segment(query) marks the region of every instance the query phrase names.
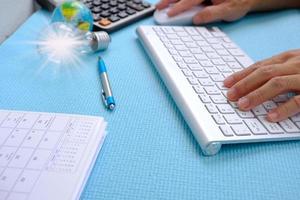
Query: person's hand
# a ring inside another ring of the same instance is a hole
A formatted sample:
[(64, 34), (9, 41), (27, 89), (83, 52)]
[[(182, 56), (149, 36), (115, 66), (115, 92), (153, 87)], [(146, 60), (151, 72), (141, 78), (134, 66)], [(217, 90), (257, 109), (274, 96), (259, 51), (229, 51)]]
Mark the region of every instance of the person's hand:
[[(228, 77), (224, 81), (224, 86), (230, 88), (228, 91), (227, 96), (230, 101), (236, 101), (241, 110), (247, 111), (280, 94), (288, 92), (295, 92), (296, 94), (300, 92), (300, 49), (286, 52), (262, 61), (258, 62), (243, 70), (235, 73)], [(272, 122), (277, 122), (294, 115), (300, 111), (300, 95), (296, 95), (283, 104), (268, 113), (267, 119)]]
[[(233, 21), (238, 19), (244, 16), (250, 11), (254, 4), (256, 0), (212, 0), (212, 5), (206, 7), (193, 17), (193, 24), (203, 24), (222, 20), (227, 21)], [(173, 0), (162, 0), (155, 6), (159, 10), (163, 9), (167, 7), (171, 4), (175, 3), (171, 9), (169, 10), (168, 15), (171, 17), (176, 15), (204, 2), (204, 0), (179, 0), (181, 1)]]

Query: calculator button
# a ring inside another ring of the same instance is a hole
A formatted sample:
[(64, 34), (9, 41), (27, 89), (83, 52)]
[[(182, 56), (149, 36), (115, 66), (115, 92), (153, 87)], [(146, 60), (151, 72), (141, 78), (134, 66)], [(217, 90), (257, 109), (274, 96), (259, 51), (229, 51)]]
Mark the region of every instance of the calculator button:
[(101, 9), (106, 10), (110, 8), (108, 4), (102, 4), (101, 7)]
[(117, 15), (121, 18), (124, 18), (128, 16), (128, 14), (124, 12), (121, 12)]
[(120, 11), (115, 7), (113, 8), (111, 8), (110, 11), (111, 14), (116, 14)]
[(98, 22), (98, 23), (103, 26), (107, 26), (112, 23), (110, 22), (112, 21), (107, 20), (109, 19), (104, 18), (102, 19)]
[(101, 15), (99, 14), (93, 14), (93, 17), (94, 21), (99, 21), (101, 19)]
[(124, 4), (119, 4), (117, 8), (120, 10), (125, 10), (126, 9), (126, 5)]
[(142, 5), (144, 8), (149, 8), (151, 5), (149, 3), (143, 2)]
[(109, 5), (113, 7), (117, 6), (117, 1), (110, 1)]
[(121, 19), (117, 16), (115, 15), (113, 15), (109, 17), (109, 19), (111, 22), (115, 22)]
[(100, 14), (101, 17), (106, 18), (110, 16), (111, 14), (110, 15), (109, 11), (102, 11)]
[(100, 13), (101, 12), (101, 8), (99, 7), (94, 7), (94, 9), (93, 7), (91, 11), (94, 13)]
[(127, 14), (131, 15), (136, 13), (136, 11), (132, 9), (128, 8), (126, 11)]

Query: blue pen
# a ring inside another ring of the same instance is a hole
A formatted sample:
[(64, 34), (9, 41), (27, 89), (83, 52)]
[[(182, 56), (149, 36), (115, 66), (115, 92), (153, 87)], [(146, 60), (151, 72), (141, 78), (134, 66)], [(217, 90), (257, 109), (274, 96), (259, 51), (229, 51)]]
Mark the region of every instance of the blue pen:
[(102, 98), (105, 105), (108, 109), (113, 110), (115, 107), (115, 102), (110, 85), (107, 73), (107, 70), (104, 62), (102, 58), (99, 55), (98, 60), (98, 65), (100, 76), (102, 87), (103, 87), (102, 92)]

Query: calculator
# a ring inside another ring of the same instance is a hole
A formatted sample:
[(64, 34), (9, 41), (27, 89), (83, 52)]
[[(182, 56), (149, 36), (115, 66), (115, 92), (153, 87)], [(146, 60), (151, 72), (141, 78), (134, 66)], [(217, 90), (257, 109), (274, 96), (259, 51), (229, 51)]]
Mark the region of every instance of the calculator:
[[(112, 32), (132, 23), (148, 16), (152, 15), (155, 9), (155, 6), (143, 0), (78, 0), (85, 4), (91, 11), (93, 15), (94, 23), (94, 30), (103, 30), (108, 32)], [(52, 0), (37, 0), (38, 3), (43, 7), (49, 10), (53, 10), (56, 6), (58, 1)]]

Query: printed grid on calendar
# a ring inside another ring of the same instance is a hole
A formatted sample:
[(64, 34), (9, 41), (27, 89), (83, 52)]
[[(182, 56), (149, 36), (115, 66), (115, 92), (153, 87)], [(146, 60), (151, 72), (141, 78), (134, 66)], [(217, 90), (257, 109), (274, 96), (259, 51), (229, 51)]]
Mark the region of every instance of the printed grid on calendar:
[(83, 153), (89, 141), (90, 135), (96, 125), (97, 121), (92, 118), (82, 118), (69, 115), (63, 115), (46, 113), (16, 112), (0, 111), (0, 200), (4, 199), (6, 200), (27, 199), (35, 184), (43, 171), (51, 171), (59, 173), (74, 173)]

